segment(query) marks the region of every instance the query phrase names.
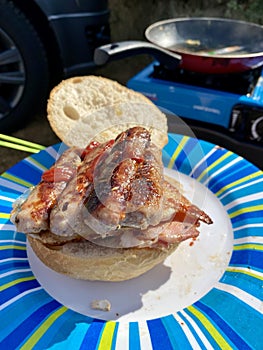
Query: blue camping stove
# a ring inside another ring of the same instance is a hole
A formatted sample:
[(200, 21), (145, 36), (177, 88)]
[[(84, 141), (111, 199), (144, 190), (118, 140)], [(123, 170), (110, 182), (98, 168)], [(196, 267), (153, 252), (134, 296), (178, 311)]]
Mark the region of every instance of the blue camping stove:
[[(140, 92), (149, 98), (158, 106), (182, 118), (191, 128), (198, 137), (225, 147), (243, 156), (262, 169), (263, 165), (263, 72), (262, 67), (246, 72), (229, 74), (204, 74), (180, 70), (169, 71), (157, 62), (154, 62), (128, 81), (128, 87)], [(169, 117), (170, 131), (177, 132), (172, 127), (173, 118)]]

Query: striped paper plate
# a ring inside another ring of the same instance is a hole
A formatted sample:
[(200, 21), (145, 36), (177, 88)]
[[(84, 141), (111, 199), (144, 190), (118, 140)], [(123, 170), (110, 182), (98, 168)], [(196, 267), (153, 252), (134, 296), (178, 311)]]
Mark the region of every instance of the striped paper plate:
[[(61, 145), (56, 145), (25, 159), (4, 173), (0, 179), (0, 224), (1, 228), (0, 245), (0, 292), (0, 322), (0, 349), (117, 349), (121, 350), (130, 349), (262, 349), (263, 309), (262, 301), (263, 289), (263, 173), (249, 162), (229, 151), (206, 142), (183, 136), (170, 134), (168, 143), (163, 152), (164, 164), (167, 168), (186, 175), (188, 178), (206, 188), (220, 205), (226, 215), (222, 222), (222, 231), (225, 231), (225, 226), (229, 220), (230, 229), (226, 236), (230, 235), (231, 247), (226, 265), (220, 276), (202, 296), (193, 302), (175, 310), (176, 296), (173, 302), (169, 301), (170, 311), (155, 315), (163, 296), (155, 297), (155, 302), (148, 306), (145, 312), (146, 318), (134, 314), (132, 318), (116, 315), (111, 319), (90, 316), (64, 304), (47, 292), (31, 269), (25, 235), (15, 231), (14, 225), (9, 221), (10, 210), (15, 199), (29, 187), (37, 183), (43, 171), (51, 166), (61, 150)], [(210, 262), (217, 266), (218, 262), (209, 254)], [(149, 289), (146, 294), (153, 295), (157, 291)], [(162, 267), (157, 268), (156, 273), (162, 273)], [(166, 282), (158, 287), (165, 289)], [(208, 207), (209, 212), (209, 200), (204, 199)], [(169, 298), (174, 295), (169, 289)], [(185, 288), (181, 294), (187, 293)], [(127, 296), (126, 303), (131, 299)], [(194, 242), (195, 247), (200, 243)]]

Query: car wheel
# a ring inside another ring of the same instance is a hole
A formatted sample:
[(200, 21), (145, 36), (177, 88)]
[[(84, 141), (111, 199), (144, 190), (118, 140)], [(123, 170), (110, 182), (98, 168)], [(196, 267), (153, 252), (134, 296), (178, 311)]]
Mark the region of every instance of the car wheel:
[(34, 28), (24, 14), (9, 1), (4, 0), (0, 0), (0, 132), (10, 132), (22, 126), (43, 102), (47, 95), (49, 78), (47, 57), (44, 48), (38, 35)]

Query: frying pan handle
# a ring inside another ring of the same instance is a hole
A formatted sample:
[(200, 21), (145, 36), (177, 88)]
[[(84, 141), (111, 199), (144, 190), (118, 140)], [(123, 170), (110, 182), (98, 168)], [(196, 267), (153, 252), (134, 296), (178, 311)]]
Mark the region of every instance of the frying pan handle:
[(124, 41), (122, 42), (118, 42), (101, 46), (95, 49), (94, 56), (94, 62), (98, 65), (102, 65), (112, 60), (125, 58), (134, 55), (144, 54), (148, 54), (152, 56), (163, 65), (169, 69), (174, 69), (180, 64), (181, 60), (181, 56), (177, 54), (161, 48), (153, 44), (147, 42), (141, 41)]

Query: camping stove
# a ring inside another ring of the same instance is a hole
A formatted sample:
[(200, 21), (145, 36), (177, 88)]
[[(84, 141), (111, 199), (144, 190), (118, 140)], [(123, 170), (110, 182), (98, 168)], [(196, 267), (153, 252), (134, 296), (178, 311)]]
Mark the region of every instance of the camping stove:
[(169, 113), (169, 131), (177, 132), (173, 128), (173, 114), (181, 117), (191, 128), (197, 137), (217, 144), (227, 148), (249, 160), (263, 170), (263, 72), (262, 67), (247, 72), (228, 74), (204, 74), (186, 71), (180, 69), (171, 71), (166, 69), (157, 62), (153, 62), (127, 82), (128, 87), (140, 92), (149, 98), (157, 105)]

